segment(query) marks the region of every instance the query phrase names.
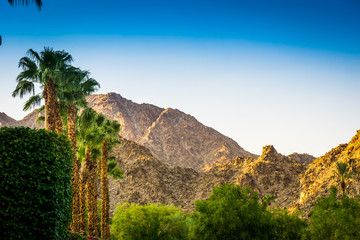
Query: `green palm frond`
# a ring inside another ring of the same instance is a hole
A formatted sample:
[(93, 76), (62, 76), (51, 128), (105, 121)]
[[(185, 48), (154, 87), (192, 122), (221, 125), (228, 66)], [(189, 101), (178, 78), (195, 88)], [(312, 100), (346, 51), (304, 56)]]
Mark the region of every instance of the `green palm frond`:
[(42, 98), (40, 94), (36, 94), (38, 95), (34, 95), (29, 98), (25, 103), (23, 107), (23, 111), (26, 111), (37, 106), (41, 105), (41, 102)]
[(45, 110), (45, 106), (43, 104), (41, 107), (37, 109), (37, 113), (40, 113), (44, 111)]
[(12, 95), (13, 97), (20, 96), (20, 98), (23, 98), (24, 95), (28, 93), (36, 94), (35, 93), (35, 88), (33, 82), (25, 80), (21, 80), (23, 81), (19, 81), (15, 89), (12, 93)]
[(9, 3), (13, 6), (15, 6), (19, 4), (23, 5), (27, 5), (31, 2), (34, 2), (37, 6), (39, 9), (40, 10), (42, 6), (43, 5), (41, 0), (8, 0)]
[(24, 57), (19, 60), (18, 67), (20, 67), (25, 70), (30, 69), (37, 69), (36, 61), (35, 63), (31, 58), (28, 57)]
[(108, 172), (111, 177), (116, 180), (117, 179), (123, 179), (124, 171), (117, 167), (115, 167), (115, 168)]
[(36, 124), (40, 125), (41, 124), (45, 121), (45, 117), (43, 116), (39, 116), (36, 120)]

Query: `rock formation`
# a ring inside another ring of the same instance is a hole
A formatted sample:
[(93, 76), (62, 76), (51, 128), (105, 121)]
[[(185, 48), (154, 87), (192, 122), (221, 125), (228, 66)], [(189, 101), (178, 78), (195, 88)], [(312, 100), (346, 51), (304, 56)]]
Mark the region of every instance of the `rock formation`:
[(294, 160), (299, 163), (303, 164), (307, 164), (306, 165), (311, 163), (315, 158), (314, 156), (310, 155), (305, 153), (301, 154), (294, 152), (296, 153), (293, 153), (287, 156), (288, 157)]
[(333, 176), (336, 166), (336, 162), (349, 162), (351, 169), (356, 175), (349, 181), (347, 189), (348, 194), (351, 196), (359, 195), (360, 193), (359, 175), (360, 169), (360, 129), (355, 136), (351, 140), (348, 144), (342, 144), (328, 152), (323, 156), (317, 158), (310, 163), (305, 173), (300, 178), (300, 194), (298, 202), (296, 206), (303, 210), (307, 210), (311, 208), (312, 203), (320, 196), (327, 196), (331, 185), (339, 187), (339, 179)]
[(220, 163), (215, 163), (209, 168), (207, 172), (198, 172), (190, 168), (184, 168), (177, 166), (172, 166), (156, 159), (148, 149), (133, 142), (125, 139), (121, 139), (122, 144), (118, 146), (114, 149), (113, 154), (117, 157), (120, 167), (125, 171), (124, 180), (110, 181), (111, 210), (113, 211), (116, 205), (123, 202), (135, 202), (143, 204), (152, 202), (178, 205), (187, 210), (194, 210), (194, 201), (199, 200), (207, 199), (211, 193), (214, 186), (226, 183), (237, 183), (243, 185), (249, 185), (260, 192), (261, 197), (270, 194), (275, 195), (275, 206), (288, 207), (295, 203), (297, 199), (299, 187), (298, 176), (305, 171), (305, 166), (291, 159), (280, 154), (271, 146), (265, 146), (262, 155), (256, 159), (245, 157), (240, 157)]

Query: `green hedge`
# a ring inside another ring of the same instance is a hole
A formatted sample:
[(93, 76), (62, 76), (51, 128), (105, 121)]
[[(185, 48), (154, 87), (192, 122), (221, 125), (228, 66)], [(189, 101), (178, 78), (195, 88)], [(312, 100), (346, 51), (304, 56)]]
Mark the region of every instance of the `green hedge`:
[(0, 128), (0, 230), (2, 239), (68, 239), (67, 227), (71, 217), (71, 204), (72, 192), (71, 188), (72, 160), (72, 153), (70, 143), (66, 137), (46, 130), (36, 130), (22, 127), (16, 128), (5, 128)]

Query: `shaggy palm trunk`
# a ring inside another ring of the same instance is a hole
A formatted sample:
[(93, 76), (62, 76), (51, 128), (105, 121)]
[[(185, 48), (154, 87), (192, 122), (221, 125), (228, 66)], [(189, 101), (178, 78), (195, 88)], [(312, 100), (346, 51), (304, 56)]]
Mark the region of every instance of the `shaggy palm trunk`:
[(54, 84), (52, 80), (53, 79), (49, 79), (47, 83), (45, 84), (43, 92), (43, 96), (45, 100), (45, 128), (46, 130), (55, 131), (54, 111), (54, 109), (52, 106), (53, 101), (54, 97), (50, 89), (51, 89), (51, 84), (54, 88)]
[(97, 201), (97, 185), (98, 181), (97, 176), (98, 171), (97, 170), (97, 164), (96, 160), (90, 160), (89, 169), (89, 176), (87, 180), (87, 196), (86, 201), (87, 199), (88, 225), (88, 235), (92, 237), (98, 237), (98, 222)]
[(83, 161), (83, 163), (81, 167), (80, 184), (79, 189), (79, 226), (78, 224), (80, 234), (85, 234), (86, 224), (86, 185), (88, 180), (89, 172), (89, 165), (91, 161), (91, 151), (89, 147), (86, 148), (84, 163)]
[(108, 183), (107, 174), (108, 168), (107, 170), (108, 149), (108, 143), (106, 140), (103, 142), (102, 149), (102, 156), (100, 165), (101, 179), (101, 237), (104, 239), (110, 239), (110, 235), (109, 216), (109, 194)]
[(60, 107), (58, 102), (56, 98), (56, 91), (54, 83), (52, 78), (49, 78), (44, 88), (43, 94), (45, 101), (45, 128), (46, 130), (55, 131), (58, 133), (62, 133), (62, 123), (60, 115)]
[(56, 98), (55, 101), (55, 112), (54, 110), (55, 118), (55, 127), (56, 133), (60, 134), (61, 133), (63, 132), (63, 127), (62, 120), (60, 114), (60, 107), (59, 103)]
[(344, 179), (341, 179), (340, 185), (342, 190), (342, 196), (345, 196), (346, 190), (346, 184)]
[(76, 109), (75, 105), (71, 104), (68, 108), (68, 136), (72, 146), (73, 156), (73, 163), (72, 170), (73, 168), (72, 183), (73, 192), (72, 207), (72, 220), (70, 225), (70, 229), (74, 232), (79, 232), (80, 212), (80, 195), (79, 191), (80, 183), (80, 171), (79, 173), (80, 164), (77, 158), (77, 154), (76, 149), (77, 145), (76, 132), (76, 117), (77, 119)]

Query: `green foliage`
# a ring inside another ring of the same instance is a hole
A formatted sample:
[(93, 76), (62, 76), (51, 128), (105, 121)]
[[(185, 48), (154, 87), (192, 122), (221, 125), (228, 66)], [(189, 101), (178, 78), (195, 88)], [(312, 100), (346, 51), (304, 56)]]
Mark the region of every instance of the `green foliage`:
[(209, 200), (195, 201), (194, 224), (191, 230), (190, 239), (218, 240), (241, 239), (253, 240), (257, 239), (262, 240), (269, 239), (273, 239), (275, 235), (274, 225), (271, 218), (271, 213), (266, 210), (266, 204), (259, 204), (259, 196), (257, 192), (250, 189), (250, 187), (242, 188), (238, 185), (232, 184), (225, 184), (214, 188)]
[(119, 179), (123, 179), (123, 177), (124, 171), (120, 169), (117, 165), (116, 160), (112, 160), (108, 159), (110, 160), (107, 165), (108, 167), (108, 172), (111, 177), (116, 180)]
[(276, 238), (278, 240), (301, 240), (306, 231), (306, 229), (308, 225), (305, 219), (301, 219), (299, 216), (299, 212), (295, 211), (293, 213), (289, 213), (287, 209), (274, 208), (271, 212), (272, 212), (272, 217), (275, 224)]
[(309, 226), (309, 238), (313, 240), (321, 240), (325, 239), (330, 240), (355, 240), (360, 239), (360, 198), (350, 198), (344, 194), (339, 201), (337, 198), (337, 189), (333, 185), (330, 190), (330, 196), (318, 199), (313, 209)]
[(111, 226), (112, 239), (121, 240), (137, 240), (141, 239), (146, 240), (175, 240), (186, 239), (188, 233), (187, 218), (181, 209), (173, 206), (150, 204), (142, 206), (137, 204), (124, 203), (124, 204), (117, 206)]
[(0, 216), (0, 231), (2, 235), (2, 239), (57, 239), (62, 240), (67, 238), (68, 234), (67, 229), (71, 216), (71, 203), (72, 193), (70, 184), (72, 172), (72, 153), (70, 143), (66, 137), (46, 130), (36, 130), (22, 127), (16, 128), (5, 128), (0, 129)]

